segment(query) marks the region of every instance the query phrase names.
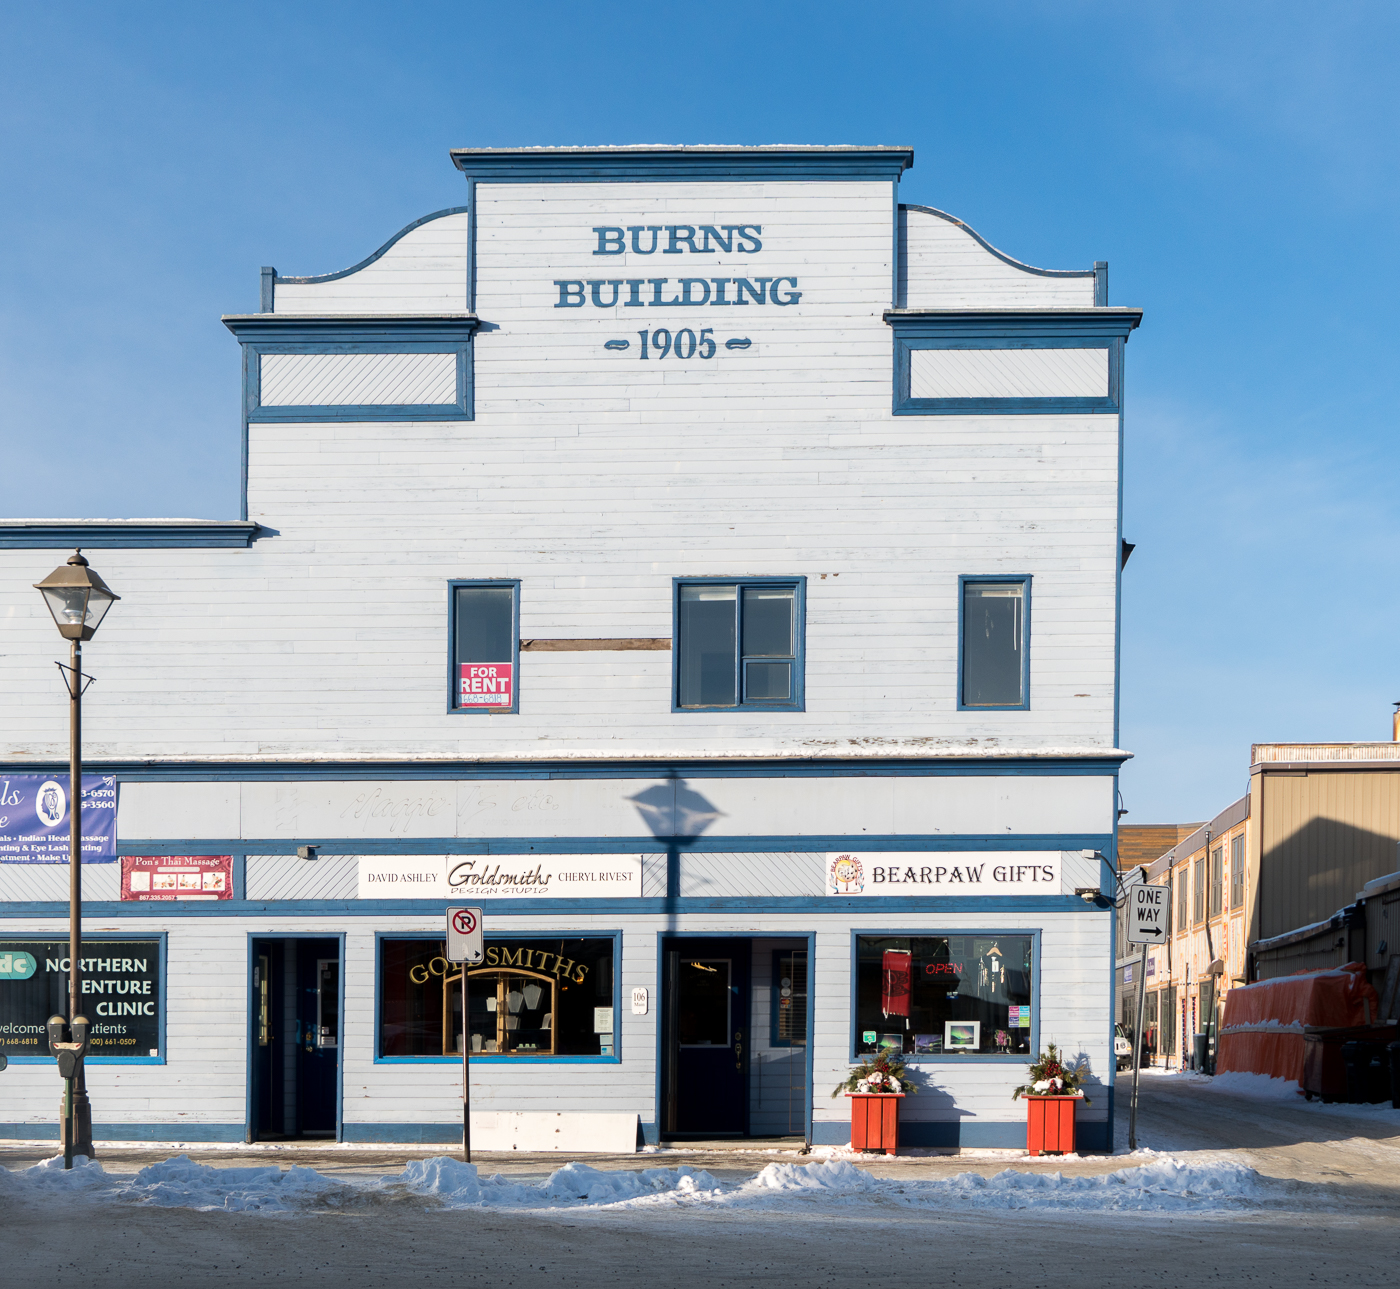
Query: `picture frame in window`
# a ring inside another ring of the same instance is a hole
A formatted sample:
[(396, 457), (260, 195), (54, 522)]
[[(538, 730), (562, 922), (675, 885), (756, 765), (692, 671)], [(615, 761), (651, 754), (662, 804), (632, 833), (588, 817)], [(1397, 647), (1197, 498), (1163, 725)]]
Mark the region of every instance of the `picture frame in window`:
[(944, 1021), (944, 1051), (951, 1052), (969, 1051), (974, 1052), (980, 1051), (980, 1021)]
[[(519, 714), (519, 660), (521, 583), (519, 579), (480, 578), (476, 579), (450, 579), (448, 583), (448, 679), (447, 712), (453, 715), (496, 715)], [(482, 602), (489, 603), (492, 597), (509, 597), (509, 608), (499, 628), (482, 634), (499, 637), (499, 648), (487, 651), (507, 653), (503, 658), (464, 658), (463, 638), (468, 635), (463, 616), (471, 608), (472, 592), (486, 592)], [(508, 684), (509, 702), (498, 703), (465, 701), (464, 684), (482, 691), (491, 690), (499, 695), (502, 683)], [(464, 676), (463, 667), (473, 668), (473, 674)]]

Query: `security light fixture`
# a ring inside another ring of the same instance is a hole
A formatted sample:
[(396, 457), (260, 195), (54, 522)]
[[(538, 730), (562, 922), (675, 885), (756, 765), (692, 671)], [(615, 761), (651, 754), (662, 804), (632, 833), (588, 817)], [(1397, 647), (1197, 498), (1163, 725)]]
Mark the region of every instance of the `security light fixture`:
[(1076, 888), (1075, 894), (1090, 904), (1095, 904), (1101, 896), (1101, 892), (1099, 888), (1095, 887), (1085, 887), (1083, 888)]
[(92, 638), (112, 604), (120, 599), (90, 567), (80, 550), (34, 587), (40, 590), (62, 637), (86, 642)]

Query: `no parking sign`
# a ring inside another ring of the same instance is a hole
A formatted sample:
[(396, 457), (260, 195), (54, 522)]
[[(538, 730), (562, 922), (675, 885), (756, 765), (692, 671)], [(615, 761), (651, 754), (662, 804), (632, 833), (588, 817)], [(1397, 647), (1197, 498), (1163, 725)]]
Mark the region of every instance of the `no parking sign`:
[(474, 965), (484, 961), (483, 921), (481, 908), (476, 907), (460, 907), (447, 909), (446, 957), (450, 962)]

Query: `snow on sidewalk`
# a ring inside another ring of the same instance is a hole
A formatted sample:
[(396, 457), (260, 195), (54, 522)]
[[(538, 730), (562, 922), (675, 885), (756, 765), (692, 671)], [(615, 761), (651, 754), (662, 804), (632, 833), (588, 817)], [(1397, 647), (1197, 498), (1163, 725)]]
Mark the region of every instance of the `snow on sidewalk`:
[(499, 1174), (483, 1178), (475, 1166), (444, 1156), (409, 1163), (401, 1173), (369, 1179), (340, 1179), (303, 1166), (214, 1168), (180, 1155), (128, 1175), (108, 1174), (100, 1164), (80, 1157), (66, 1173), (60, 1157), (22, 1170), (0, 1170), (0, 1196), (125, 1203), (215, 1211), (287, 1215), (355, 1211), (400, 1204), (445, 1209), (595, 1209), (779, 1211), (792, 1204), (897, 1207), (929, 1212), (976, 1209), (1102, 1212), (1207, 1212), (1329, 1206), (1333, 1189), (1325, 1185), (1275, 1181), (1237, 1163), (1193, 1164), (1149, 1154), (1144, 1164), (1093, 1177), (1007, 1170), (988, 1178), (971, 1172), (929, 1180), (881, 1179), (844, 1161), (768, 1165), (743, 1183), (722, 1183), (706, 1172), (689, 1168), (603, 1171), (581, 1163), (569, 1163), (538, 1183), (514, 1181)]

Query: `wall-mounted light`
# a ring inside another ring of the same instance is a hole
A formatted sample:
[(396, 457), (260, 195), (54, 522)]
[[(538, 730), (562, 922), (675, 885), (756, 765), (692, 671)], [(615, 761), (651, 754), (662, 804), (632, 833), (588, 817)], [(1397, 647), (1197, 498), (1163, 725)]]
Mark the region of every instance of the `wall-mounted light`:
[(303, 860), (309, 860), (313, 861), (318, 859), (318, 846), (301, 846), (297, 848), (297, 855)]

